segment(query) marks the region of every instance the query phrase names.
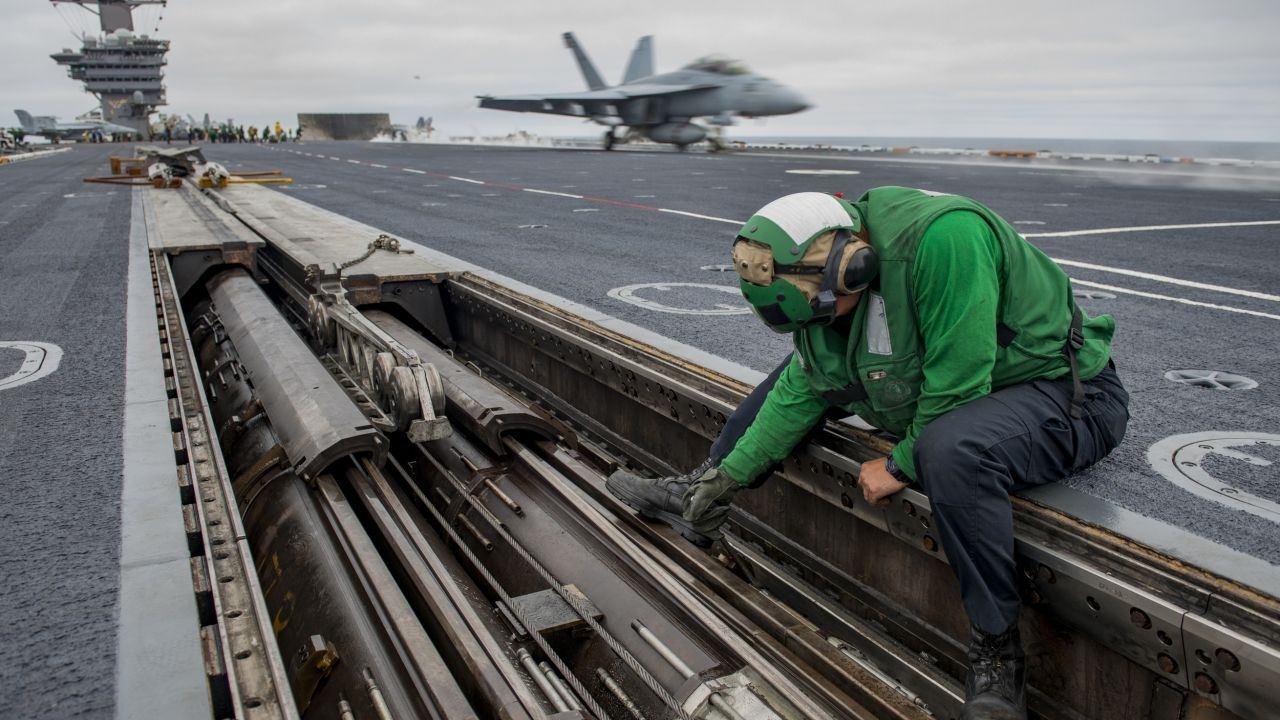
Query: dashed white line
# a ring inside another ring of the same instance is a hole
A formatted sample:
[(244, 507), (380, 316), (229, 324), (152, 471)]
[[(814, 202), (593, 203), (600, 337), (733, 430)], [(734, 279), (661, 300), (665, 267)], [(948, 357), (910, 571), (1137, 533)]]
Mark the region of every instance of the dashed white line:
[(543, 190), (531, 188), (522, 188), (526, 192), (576, 199), (583, 199), (584, 196), (580, 195), (560, 192)]
[(371, 162), (369, 166), (382, 169), (386, 169), (388, 166), (380, 164), (372, 163)]
[(1230, 294), (1256, 299), (1280, 302), (1280, 296), (1253, 291), (1237, 289), (1214, 285), (1154, 274), (1075, 261), (1054, 258), (1054, 261), (1061, 265), (1101, 271), (1181, 286)]
[(410, 168), (404, 168), (403, 171), (407, 173), (411, 173), (415, 174), (426, 175), (428, 172)]
[(352, 159), (348, 159), (347, 161), (348, 163), (357, 164), (361, 164), (361, 161)]
[[(1055, 258), (1060, 265), (1084, 268), (1136, 277), (1161, 282), (1265, 300), (1280, 301), (1280, 296), (1213, 285), (1153, 274)], [(1203, 307), (1280, 320), (1280, 315), (1162, 295), (1127, 289), (1072, 278), (1074, 284), (1098, 288), (1115, 292)], [(1136, 230), (1180, 229), (1269, 225), (1280, 225), (1280, 221), (1256, 221), (1258, 222), (1226, 223), (1135, 228), (1118, 228), (1096, 231), (1075, 231), (1070, 234), (1090, 234), (1094, 232), (1120, 232)], [(663, 208), (656, 208), (660, 212), (675, 214), (729, 224), (742, 225), (743, 221), (722, 218)], [(1025, 237), (1038, 237), (1061, 236), (1056, 233), (1026, 234)]]
[(1176, 225), (1123, 227), (1027, 234), (1023, 237), (1032, 238), (1072, 237), (1130, 232), (1139, 232), (1186, 229), (1200, 229), (1230, 227), (1246, 227), (1280, 225), (1280, 220), (1270, 220), (1266, 221), (1255, 221), (1220, 223), (1186, 224)]
[(449, 179), (465, 182), (469, 183), (482, 185), (486, 184), (485, 181), (478, 180), (467, 178), (455, 176), (448, 176)]
[(1180, 298), (1133, 290), (1105, 284), (1080, 280), (1073, 278), (1071, 284), (1088, 286), (1113, 292), (1201, 307), (1221, 310), (1271, 319), (1280, 320), (1280, 315), (1240, 308), (1190, 300), (1185, 298)]
[(675, 210), (663, 208), (656, 209), (660, 212), (685, 216), (740, 226), (744, 224), (743, 221), (728, 219), (698, 214), (689, 212)]

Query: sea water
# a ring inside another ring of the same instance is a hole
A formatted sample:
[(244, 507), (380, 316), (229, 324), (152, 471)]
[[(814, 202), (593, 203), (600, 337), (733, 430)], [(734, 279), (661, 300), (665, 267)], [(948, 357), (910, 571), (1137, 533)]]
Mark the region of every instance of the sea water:
[(1021, 151), (1099, 155), (1156, 156), (1165, 158), (1216, 159), (1232, 159), (1244, 161), (1280, 162), (1280, 143), (1263, 142), (1191, 141), (1124, 139), (981, 138), (963, 137), (944, 138), (904, 137), (817, 136), (739, 136), (729, 133), (728, 140), (749, 143), (839, 147), (844, 148), (873, 147), (896, 148)]

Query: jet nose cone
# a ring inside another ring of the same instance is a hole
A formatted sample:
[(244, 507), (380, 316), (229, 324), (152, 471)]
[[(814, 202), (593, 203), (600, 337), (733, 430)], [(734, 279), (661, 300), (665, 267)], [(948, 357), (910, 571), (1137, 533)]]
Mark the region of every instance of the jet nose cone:
[(788, 113), (798, 113), (809, 109), (813, 107), (812, 103), (800, 93), (793, 90), (788, 90), (785, 99)]

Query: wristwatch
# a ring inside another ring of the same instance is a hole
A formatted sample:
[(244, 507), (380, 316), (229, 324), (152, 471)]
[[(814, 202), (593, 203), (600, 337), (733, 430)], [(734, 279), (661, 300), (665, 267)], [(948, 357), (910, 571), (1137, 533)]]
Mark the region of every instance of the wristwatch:
[(897, 464), (892, 456), (888, 456), (885, 465), (885, 470), (895, 479), (901, 482), (910, 484), (912, 481), (906, 474)]

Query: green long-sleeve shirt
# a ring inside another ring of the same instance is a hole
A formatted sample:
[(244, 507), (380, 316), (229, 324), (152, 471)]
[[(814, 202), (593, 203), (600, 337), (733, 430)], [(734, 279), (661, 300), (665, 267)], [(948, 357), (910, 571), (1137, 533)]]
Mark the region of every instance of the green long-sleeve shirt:
[[(930, 422), (948, 412), (990, 393), (997, 352), (996, 326), (1000, 288), (999, 269), (1003, 261), (1001, 247), (990, 227), (975, 212), (955, 211), (944, 215), (930, 225), (920, 240), (913, 275), (914, 306), (923, 348), (923, 380), (914, 418), (893, 452), (894, 460), (911, 479), (916, 476), (912, 452), (917, 437)], [(808, 431), (823, 417), (828, 407), (811, 388), (797, 357), (793, 358), (764, 403), (755, 421), (721, 464), (721, 470), (745, 485), (769, 467), (787, 456)]]

